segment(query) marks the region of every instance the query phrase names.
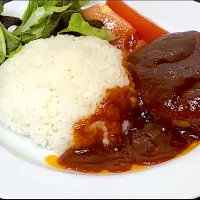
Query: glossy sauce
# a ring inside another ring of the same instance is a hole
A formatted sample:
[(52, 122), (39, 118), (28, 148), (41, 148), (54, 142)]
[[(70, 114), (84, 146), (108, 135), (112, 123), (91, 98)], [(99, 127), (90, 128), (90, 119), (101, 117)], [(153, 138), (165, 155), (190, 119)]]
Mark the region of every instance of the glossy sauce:
[[(58, 160), (59, 165), (63, 166), (67, 169), (70, 169), (82, 172), (93, 173), (97, 173), (106, 170), (110, 172), (122, 172), (131, 170), (133, 165), (147, 166), (157, 164), (171, 159), (175, 157), (186, 150), (197, 138), (193, 137), (194, 134), (192, 130), (187, 129), (165, 128), (158, 125), (154, 122), (153, 116), (147, 112), (140, 110), (140, 105), (135, 105), (135, 101), (130, 102), (130, 97), (134, 97), (135, 94), (129, 90), (129, 88), (117, 88), (107, 91), (107, 97), (100, 108), (97, 110), (96, 114), (85, 120), (80, 121), (75, 125), (74, 136), (75, 142), (74, 146), (66, 151)], [(97, 125), (95, 129), (91, 129), (91, 125), (98, 121), (103, 121), (107, 128), (108, 133), (107, 137), (110, 143), (106, 145), (102, 143), (104, 136), (102, 129)], [(129, 122), (129, 124), (123, 125), (125, 122)]]
[[(122, 172), (131, 170), (133, 165), (149, 166), (164, 162), (185, 153), (187, 149), (198, 142), (200, 138), (198, 127), (191, 126), (191, 122), (194, 118), (197, 125), (200, 113), (198, 101), (200, 97), (199, 89), (200, 41), (199, 33), (195, 32), (187, 32), (168, 35), (161, 38), (139, 50), (132, 52), (128, 58), (130, 75), (135, 81), (137, 93), (133, 84), (128, 87), (107, 90), (106, 97), (97, 110), (95, 114), (76, 123), (74, 127), (74, 145), (63, 154), (58, 160), (58, 164), (66, 168), (82, 172), (95, 173), (106, 170), (110, 172)], [(180, 106), (180, 101), (183, 105), (183, 110), (179, 110), (170, 108), (163, 103), (163, 98), (165, 100), (171, 99)], [(194, 109), (188, 109), (184, 105), (193, 98), (197, 98)]]
[[(133, 166), (149, 166), (164, 162), (186, 153), (198, 144), (200, 137), (198, 126), (193, 126), (199, 124), (200, 114), (199, 104), (200, 96), (199, 84), (200, 49), (200, 34), (196, 32), (188, 32), (184, 33), (178, 33), (165, 36), (137, 51), (131, 53), (128, 59), (129, 64), (127, 66), (135, 83), (126, 87), (107, 90), (105, 98), (97, 109), (95, 114), (86, 119), (77, 122), (74, 126), (74, 145), (63, 154), (58, 160), (54, 157), (53, 166), (57, 165), (63, 168), (89, 173), (108, 172), (122, 172), (132, 170)], [(169, 99), (171, 99), (180, 106), (180, 101), (183, 105), (183, 110), (173, 109), (162, 103)], [(196, 99), (196, 103), (192, 109), (187, 108), (188, 100)], [(46, 162), (53, 161), (50, 157)], [(191, 124), (195, 119), (195, 123)]]
[(190, 32), (175, 33), (163, 36), (141, 49), (130, 54), (128, 58), (130, 65), (129, 69), (135, 82), (137, 91), (143, 101), (145, 108), (149, 110), (162, 125), (168, 126), (191, 127), (195, 129), (197, 137), (199, 137), (200, 129), (200, 33), (193, 31), (188, 31)]

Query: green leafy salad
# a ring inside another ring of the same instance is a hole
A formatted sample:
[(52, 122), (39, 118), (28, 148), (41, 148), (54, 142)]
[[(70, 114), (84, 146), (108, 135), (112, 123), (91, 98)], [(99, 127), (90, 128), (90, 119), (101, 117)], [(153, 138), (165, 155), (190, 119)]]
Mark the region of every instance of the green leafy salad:
[[(103, 24), (103, 23), (97, 20), (91, 20), (89, 21), (85, 19), (81, 12), (81, 7), (88, 5), (90, 1), (86, 0), (79, 1), (77, 0), (30, 0), (28, 6), (23, 15), (19, 26), (12, 33), (8, 31), (8, 30), (4, 24), (0, 22), (0, 64), (4, 62), (6, 58), (13, 56), (21, 50), (22, 46), (31, 41), (41, 38), (48, 38), (53, 35), (62, 34), (71, 34), (77, 36), (95, 36), (105, 40), (109, 41), (114, 39), (114, 34), (107, 29)], [(0, 15), (3, 11), (3, 4), (0, 0)]]

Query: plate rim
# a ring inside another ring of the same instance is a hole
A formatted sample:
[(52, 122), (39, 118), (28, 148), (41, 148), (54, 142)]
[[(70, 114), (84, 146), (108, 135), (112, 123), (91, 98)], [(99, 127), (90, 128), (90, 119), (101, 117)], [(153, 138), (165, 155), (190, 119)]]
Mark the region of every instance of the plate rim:
[[(200, 194), (197, 179), (200, 178), (200, 170), (198, 169), (200, 165), (200, 159), (196, 160), (196, 156), (200, 151), (200, 147), (195, 148), (193, 151), (184, 156), (154, 167), (150, 170), (144, 170), (132, 173), (130, 172), (120, 174), (104, 175), (93, 175), (74, 173), (64, 173), (31, 164), (19, 158), (11, 153), (0, 145), (0, 198), (27, 198), (31, 196), (31, 198), (83, 198), (85, 199), (96, 198), (140, 198), (197, 198)], [(145, 2), (149, 5), (144, 8), (144, 2), (134, 1), (132, 4), (131, 1), (125, 1), (130, 5), (134, 4), (134, 9), (138, 10), (141, 13), (166, 29), (170, 31), (184, 31), (188, 29), (186, 25), (182, 24), (175, 29), (176, 24), (170, 22), (166, 23), (166, 19), (156, 16), (156, 10), (151, 6), (150, 2)], [(189, 16), (190, 20), (197, 16), (200, 18), (200, 12), (195, 13), (196, 8), (200, 9), (200, 5), (196, 2), (192, 1), (183, 2), (185, 9), (188, 5), (193, 11), (192, 16)], [(172, 5), (172, 3), (180, 6), (180, 1), (169, 1), (164, 3), (163, 2), (163, 7)], [(14, 5), (14, 2), (10, 2), (5, 5), (8, 7)], [(162, 4), (162, 2), (155, 1), (151, 1), (152, 4)], [(182, 176), (182, 172), (188, 169), (187, 173)], [(177, 11), (174, 7), (172, 13)], [(183, 15), (180, 10), (178, 15)], [(192, 178), (197, 177), (196, 182)], [(184, 166), (184, 170), (181, 171), (182, 166)], [(145, 191), (141, 194), (141, 193), (145, 187)], [(170, 179), (173, 177), (177, 177), (174, 179)], [(122, 183), (125, 186), (121, 187)], [(200, 31), (200, 24), (198, 28)]]

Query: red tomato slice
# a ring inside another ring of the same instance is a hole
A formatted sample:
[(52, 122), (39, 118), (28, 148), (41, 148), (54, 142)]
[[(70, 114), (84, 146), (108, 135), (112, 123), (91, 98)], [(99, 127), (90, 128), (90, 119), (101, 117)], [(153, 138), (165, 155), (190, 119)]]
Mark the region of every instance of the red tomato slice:
[(89, 20), (94, 19), (96, 19), (102, 21), (106, 27), (114, 33), (115, 33), (115, 40), (111, 41), (110, 43), (112, 44), (126, 53), (126, 52), (130, 52), (134, 50), (138, 44), (139, 40), (136, 34), (136, 30), (126, 21), (112, 10), (109, 6), (102, 4), (97, 4), (87, 9), (82, 11), (83, 14), (85, 18)]
[(148, 20), (137, 12), (131, 8), (125, 3), (121, 0), (107, 0), (107, 3), (106, 3), (111, 9), (125, 20), (132, 26), (137, 30), (137, 36), (138, 34), (139, 38), (144, 39), (147, 43), (151, 42), (157, 38), (169, 32), (159, 27), (152, 22)]

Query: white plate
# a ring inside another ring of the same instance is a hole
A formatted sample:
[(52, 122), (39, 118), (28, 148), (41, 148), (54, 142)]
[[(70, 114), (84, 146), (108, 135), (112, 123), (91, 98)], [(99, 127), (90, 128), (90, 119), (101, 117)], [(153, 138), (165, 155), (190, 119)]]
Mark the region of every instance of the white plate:
[[(41, 148), (28, 139), (13, 133), (0, 125), (0, 197), (5, 198), (82, 198), (86, 199), (95, 198), (182, 198), (194, 198), (200, 196), (200, 191), (199, 187), (200, 183), (200, 146), (188, 154), (182, 157), (144, 171), (111, 175), (89, 175), (72, 172), (63, 172), (48, 168), (44, 162), (44, 157), (52, 152), (50, 152)], [(164, 28), (170, 31), (200, 30), (200, 4), (191, 1), (127, 1), (128, 4), (144, 15), (151, 19)], [(21, 16), (27, 5), (27, 1), (15, 1), (5, 5), (5, 14)]]

